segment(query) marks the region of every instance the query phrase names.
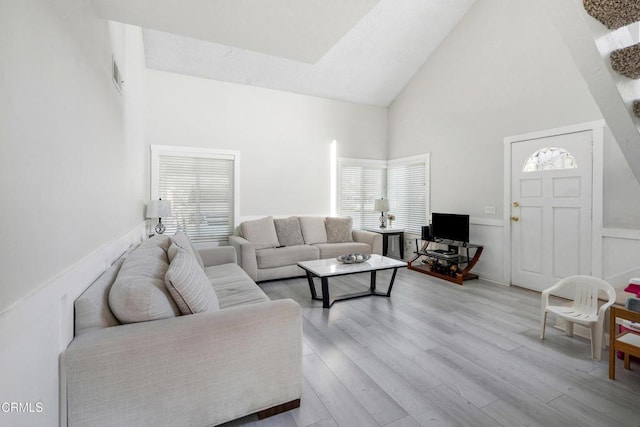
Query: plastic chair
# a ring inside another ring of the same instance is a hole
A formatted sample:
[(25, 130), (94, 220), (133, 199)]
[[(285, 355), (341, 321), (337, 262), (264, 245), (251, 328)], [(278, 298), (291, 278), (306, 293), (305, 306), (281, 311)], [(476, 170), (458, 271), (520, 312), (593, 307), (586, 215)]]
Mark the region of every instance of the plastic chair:
[[(613, 287), (605, 281), (596, 277), (575, 275), (562, 279), (553, 286), (542, 292), (541, 311), (541, 333), (540, 338), (544, 340), (546, 318), (548, 311), (566, 320), (566, 336), (572, 336), (574, 323), (581, 324), (590, 327), (590, 332), (592, 356), (593, 360), (600, 360), (603, 338), (603, 326), (606, 310), (615, 302), (616, 293)], [(549, 305), (549, 297), (550, 293), (571, 285), (575, 285), (575, 297), (572, 304), (568, 306)], [(609, 300), (598, 309), (598, 297), (601, 290), (606, 292)]]

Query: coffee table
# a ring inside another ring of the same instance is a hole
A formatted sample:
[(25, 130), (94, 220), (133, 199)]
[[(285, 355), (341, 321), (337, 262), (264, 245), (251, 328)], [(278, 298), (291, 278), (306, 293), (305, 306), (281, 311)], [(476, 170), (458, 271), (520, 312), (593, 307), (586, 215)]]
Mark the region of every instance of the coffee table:
[[(406, 262), (386, 257), (381, 255), (373, 254), (367, 261), (359, 263), (348, 264), (340, 262), (336, 259), (327, 259), (298, 262), (297, 265), (306, 271), (312, 299), (323, 301), (323, 308), (330, 308), (335, 302), (368, 296), (377, 296), (390, 297), (398, 267), (399, 268), (408, 266)], [(370, 272), (370, 287), (368, 291), (349, 294), (340, 296), (335, 298), (330, 303), (329, 286), (328, 281), (329, 277), (334, 277), (361, 273)], [(393, 268), (393, 273), (386, 293), (376, 291), (376, 275), (377, 271), (388, 270)], [(322, 297), (318, 297), (315, 286), (314, 277), (320, 278), (322, 289)]]

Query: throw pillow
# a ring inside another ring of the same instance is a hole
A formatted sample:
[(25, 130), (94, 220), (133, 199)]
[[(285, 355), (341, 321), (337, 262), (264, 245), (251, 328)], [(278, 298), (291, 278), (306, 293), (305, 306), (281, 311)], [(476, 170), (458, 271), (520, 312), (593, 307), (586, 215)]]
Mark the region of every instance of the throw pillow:
[(108, 301), (109, 291), (117, 276), (123, 263), (125, 258), (121, 257), (85, 290), (74, 302), (75, 320), (75, 336), (89, 330), (119, 325), (118, 321), (113, 314), (109, 307)]
[[(200, 267), (204, 269), (204, 264), (199, 252), (193, 245), (187, 234), (181, 231), (177, 231), (171, 239), (177, 246), (184, 249), (188, 252), (192, 254), (195, 258)], [(175, 255), (175, 251), (173, 250), (167, 253), (170, 258), (170, 262)], [(171, 247), (168, 248), (171, 249)]]
[(218, 300), (214, 290), (204, 271), (199, 265), (193, 255), (184, 249), (180, 248), (170, 265), (165, 276), (165, 283), (168, 290), (179, 309), (182, 314), (193, 314), (203, 312), (219, 310), (219, 305)]
[(327, 243), (327, 235), (323, 217), (299, 217), (302, 232), (305, 244)]
[(303, 245), (304, 241), (298, 218), (294, 216), (289, 218), (279, 219), (274, 219), (274, 223), (278, 240), (280, 245), (287, 246)]
[(327, 217), (325, 221), (326, 226), (327, 238), (327, 243), (338, 243), (353, 242), (352, 233), (352, 218), (348, 217)]
[(242, 237), (254, 244), (256, 249), (274, 247), (280, 246), (274, 223), (273, 217), (269, 216), (261, 219), (243, 222), (240, 226), (240, 230)]

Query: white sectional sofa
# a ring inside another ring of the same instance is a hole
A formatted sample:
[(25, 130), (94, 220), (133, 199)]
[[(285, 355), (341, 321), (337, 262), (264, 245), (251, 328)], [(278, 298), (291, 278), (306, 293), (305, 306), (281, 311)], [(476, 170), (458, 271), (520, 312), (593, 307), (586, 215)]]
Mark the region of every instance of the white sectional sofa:
[(296, 216), (275, 219), (270, 216), (261, 219), (243, 222), (238, 228), (237, 235), (230, 236), (229, 241), (236, 250), (240, 265), (255, 282), (302, 276), (305, 272), (297, 266), (297, 262), (310, 260), (331, 258), (352, 253), (382, 254), (382, 234), (359, 230), (352, 230), (352, 218), (311, 216)]
[(102, 274), (75, 302), (75, 337), (62, 355), (60, 361), (63, 404), (61, 411), (67, 414), (68, 426), (196, 426), (215, 425), (254, 413), (266, 416), (299, 406), (302, 386), (302, 331), (300, 307), (292, 300), (270, 300), (236, 263), (236, 255), (233, 247), (221, 247), (196, 252), (184, 234), (171, 237), (157, 236), (143, 242)]

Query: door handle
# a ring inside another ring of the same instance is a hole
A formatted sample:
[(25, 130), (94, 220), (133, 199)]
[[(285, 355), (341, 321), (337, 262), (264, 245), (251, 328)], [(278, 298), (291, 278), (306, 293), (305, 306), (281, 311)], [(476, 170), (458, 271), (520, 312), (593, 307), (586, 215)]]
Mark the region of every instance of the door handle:
[(511, 219), (514, 223), (515, 222), (519, 221), (519, 217), (517, 216), (512, 216)]

